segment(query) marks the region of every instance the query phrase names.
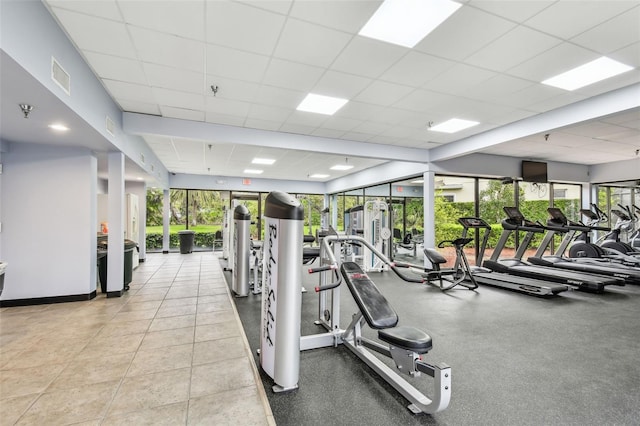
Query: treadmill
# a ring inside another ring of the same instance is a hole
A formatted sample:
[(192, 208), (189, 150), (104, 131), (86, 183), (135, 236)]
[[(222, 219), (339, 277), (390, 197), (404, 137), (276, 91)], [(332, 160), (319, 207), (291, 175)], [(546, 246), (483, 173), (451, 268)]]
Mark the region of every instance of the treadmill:
[[(534, 256), (527, 258), (528, 262), (535, 265), (559, 268), (576, 271), (599, 274), (624, 279), (626, 283), (636, 284), (640, 284), (640, 269), (630, 267), (620, 264), (615, 264), (605, 258), (590, 258), (586, 257), (578, 258), (567, 258), (562, 256), (567, 246), (572, 240), (577, 231), (587, 232), (591, 229), (583, 224), (575, 222), (569, 221), (560, 209), (556, 208), (547, 208), (550, 217), (547, 223), (547, 232), (540, 246)], [(564, 238), (555, 254), (545, 256), (544, 254), (556, 234), (565, 234)]]
[[(471, 267), (470, 273), (479, 284), (502, 288), (527, 294), (540, 297), (550, 297), (569, 289), (566, 285), (553, 282), (511, 275), (494, 271), (480, 266)], [(462, 238), (467, 238), (468, 231), (471, 229), (484, 230), (476, 259), (476, 265), (481, 265), (491, 231), (491, 226), (481, 218), (471, 217), (458, 218), (459, 223), (463, 226)]]
[[(502, 221), (503, 232), (490, 259), (483, 262), (483, 266), (497, 272), (501, 272), (525, 277), (541, 279), (561, 283), (582, 291), (594, 293), (603, 293), (606, 285), (624, 285), (624, 280), (619, 278), (544, 266), (533, 265), (521, 260), (535, 233), (544, 233), (546, 228), (541, 224), (526, 220), (520, 211), (515, 207), (503, 207), (508, 219)], [(518, 247), (514, 258), (504, 259), (499, 257), (511, 233), (519, 231), (527, 232), (524, 239)]]

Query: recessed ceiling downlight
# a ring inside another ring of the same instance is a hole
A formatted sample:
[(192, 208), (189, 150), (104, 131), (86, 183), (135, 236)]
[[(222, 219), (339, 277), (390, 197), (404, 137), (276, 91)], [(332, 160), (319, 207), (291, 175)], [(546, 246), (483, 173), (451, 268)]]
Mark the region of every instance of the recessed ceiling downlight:
[(68, 131), (69, 129), (66, 125), (59, 123), (53, 123), (47, 126), (53, 130), (60, 131)]

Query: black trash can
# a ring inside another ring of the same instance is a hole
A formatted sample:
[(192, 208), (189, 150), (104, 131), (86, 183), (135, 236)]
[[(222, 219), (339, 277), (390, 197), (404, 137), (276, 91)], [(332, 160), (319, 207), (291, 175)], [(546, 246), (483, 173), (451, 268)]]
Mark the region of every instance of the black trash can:
[[(98, 267), (98, 274), (102, 293), (107, 293), (107, 276), (108, 258), (107, 254), (108, 246), (106, 236), (98, 236), (98, 243), (97, 259)], [(129, 290), (129, 285), (132, 281), (133, 267), (133, 250), (137, 249), (137, 243), (131, 240), (124, 239), (124, 289), (125, 291)]]
[(183, 230), (178, 232), (179, 236), (180, 248), (180, 254), (186, 254), (191, 253), (193, 250), (195, 235), (195, 231), (189, 230)]
[(7, 264), (7, 262), (4, 262), (0, 261), (0, 295), (2, 294), (4, 286), (4, 277), (5, 271)]

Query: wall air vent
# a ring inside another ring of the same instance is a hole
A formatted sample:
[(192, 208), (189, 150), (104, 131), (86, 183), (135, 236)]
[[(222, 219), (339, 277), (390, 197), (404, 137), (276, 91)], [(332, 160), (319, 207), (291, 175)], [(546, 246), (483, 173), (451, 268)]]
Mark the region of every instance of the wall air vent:
[(106, 116), (106, 130), (110, 135), (115, 137), (115, 124), (112, 119), (109, 118), (111, 117)]
[(70, 76), (62, 67), (56, 59), (52, 56), (51, 68), (51, 72), (52, 80), (63, 89), (66, 94), (70, 96)]

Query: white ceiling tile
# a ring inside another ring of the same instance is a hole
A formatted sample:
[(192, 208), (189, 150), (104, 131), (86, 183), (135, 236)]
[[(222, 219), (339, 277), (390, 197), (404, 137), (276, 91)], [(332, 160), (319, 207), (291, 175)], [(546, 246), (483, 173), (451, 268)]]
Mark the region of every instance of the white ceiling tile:
[(507, 1), (485, 0), (472, 0), (467, 4), (470, 6), (482, 9), (495, 15), (517, 22), (522, 22), (535, 15), (555, 2), (555, 0), (529, 0)]
[(312, 135), (322, 137), (339, 139), (345, 132), (343, 131), (325, 128), (316, 128), (312, 133)]
[(638, 6), (573, 38), (571, 40), (572, 43), (587, 47), (602, 54), (607, 55), (633, 43), (640, 42), (640, 6)]
[(326, 129), (339, 131), (343, 132), (350, 131), (363, 122), (362, 120), (358, 120), (347, 118), (342, 117), (338, 117), (334, 115), (328, 118), (321, 126)]
[(207, 24), (206, 29), (206, 42), (252, 52), (269, 55), (273, 52), (285, 21), (284, 16), (243, 4), (216, 0), (207, 0), (206, 7)]
[(255, 7), (285, 15), (289, 13), (293, 0), (238, 0), (238, 2), (247, 4)]
[(344, 48), (351, 39), (351, 35), (338, 31), (294, 19), (288, 19), (274, 53), (275, 57), (326, 68), (331, 64)]
[(52, 7), (65, 9), (89, 15), (117, 21), (122, 19), (121, 15), (115, 0), (102, 0), (98, 2), (93, 2), (73, 0), (47, 0), (44, 2)]
[(136, 52), (131, 42), (124, 23), (89, 16), (82, 14), (54, 8), (55, 15), (76, 45), (81, 49), (116, 56), (131, 58), (136, 58)]
[(204, 71), (205, 44), (204, 43), (168, 34), (136, 27), (129, 27), (130, 34), (137, 49), (139, 59), (143, 61), (184, 69), (200, 72)]
[(192, 110), (167, 106), (161, 106), (160, 108), (163, 117), (181, 119), (195, 121), (204, 121), (205, 117), (204, 111), (200, 110)]
[(638, 42), (612, 53), (607, 56), (610, 58), (636, 68), (640, 68), (640, 42)]
[(306, 21), (313, 22), (324, 26), (341, 30), (354, 34), (360, 30), (377, 9), (383, 0), (367, 1), (350, 1), (325, 0), (321, 1), (299, 1), (295, 2), (289, 15)]
[(640, 108), (634, 108), (634, 109), (611, 116), (604, 117), (601, 121), (608, 123), (621, 125), (630, 128), (636, 129), (640, 129)]
[(463, 6), (447, 20), (428, 35), (419, 43), (415, 46), (416, 50), (444, 58), (456, 60), (462, 60), (514, 28), (516, 24), (507, 20), (473, 8)]
[(297, 91), (263, 85), (260, 88), (256, 97), (256, 103), (271, 106), (277, 106), (287, 108), (295, 109), (306, 96), (306, 92), (302, 91)]
[(196, 110), (204, 110), (205, 102), (205, 95), (190, 93), (160, 88), (153, 88), (152, 91), (157, 102), (162, 106), (170, 106), (180, 108)]
[(415, 87), (419, 87), (423, 85), (440, 74), (455, 66), (457, 63), (415, 51), (411, 51), (380, 76), (380, 79), (392, 82)]
[(244, 116), (235, 116), (209, 111), (205, 111), (205, 121), (207, 122), (219, 124), (238, 126), (243, 126), (245, 121)]
[(516, 76), (537, 82), (541, 82), (549, 78), (562, 73), (598, 58), (598, 55), (592, 51), (583, 48), (570, 43), (562, 43), (508, 70), (507, 73)]
[(528, 87), (536, 85), (530, 81), (502, 74), (500, 74), (489, 79), (476, 86), (470, 88), (465, 92), (465, 96), (475, 100), (488, 101), (493, 101), (511, 96), (511, 95)]
[(497, 73), (476, 67), (471, 66), (464, 64), (459, 64), (450, 69), (429, 81), (422, 87), (426, 89), (443, 93), (456, 94), (464, 94), (470, 88), (498, 74)]
[(278, 59), (272, 59), (266, 72), (263, 81), (264, 84), (307, 92), (317, 83), (324, 70), (321, 68)]
[(117, 80), (131, 83), (142, 84), (147, 83), (143, 70), (139, 61), (131, 59), (91, 52), (87, 51), (84, 55), (91, 67), (99, 78), (105, 78), (111, 80)]
[(346, 133), (343, 137), (346, 140), (358, 141), (365, 142), (363, 141), (367, 141), (373, 136), (370, 134), (363, 133), (352, 131)]
[(482, 49), (467, 58), (465, 62), (483, 68), (495, 70), (502, 72), (530, 59), (547, 50), (561, 43), (561, 40), (533, 30), (520, 26), (509, 32)]
[(549, 34), (565, 39), (570, 39), (583, 32), (637, 5), (637, 2), (629, 1), (582, 1), (577, 5), (572, 1), (558, 1), (525, 22), (525, 24), (530, 27)]
[(282, 123), (296, 110), (292, 108), (291, 109), (255, 104), (251, 104), (248, 114), (248, 118), (265, 120), (271, 122), (275, 122)]
[[(205, 89), (207, 96), (213, 96), (227, 99), (231, 99), (248, 102), (252, 102), (255, 98), (260, 86), (256, 83), (237, 80), (211, 75), (207, 75), (206, 78), (207, 83)], [(217, 86), (217, 93), (214, 95), (210, 88), (211, 84)]]
[(163, 88), (185, 92), (200, 94), (205, 93), (204, 76), (202, 73), (153, 64), (144, 62), (143, 65), (145, 74), (146, 74), (148, 83), (153, 87)]
[(640, 69), (635, 68), (616, 76), (583, 87), (575, 90), (574, 92), (582, 95), (586, 97), (596, 96), (597, 95), (624, 87), (639, 83), (640, 81)]
[(129, 83), (118, 81), (103, 79), (103, 83), (114, 99), (119, 100), (137, 101), (149, 104), (157, 104), (155, 96), (152, 90), (149, 86)]
[(441, 104), (446, 103), (451, 103), (453, 99), (458, 99), (452, 96), (423, 89), (419, 89), (412, 92), (401, 100), (395, 103), (393, 107), (420, 112), (431, 112), (438, 109)]
[(278, 130), (286, 133), (303, 134), (310, 135), (315, 130), (315, 126), (309, 126), (301, 125), (290, 123), (283, 123)]
[(260, 82), (263, 76), (269, 62), (269, 57), (253, 53), (241, 51), (217, 45), (208, 44), (206, 48), (207, 55), (206, 68), (206, 73), (219, 76), (252, 82)]
[(117, 101), (123, 111), (128, 112), (133, 112), (152, 115), (161, 115), (161, 113), (158, 105), (154, 103), (146, 103), (121, 99)]
[(418, 129), (409, 127), (401, 126), (394, 126), (382, 132), (382, 136), (386, 136), (394, 138), (402, 139), (411, 137), (419, 131)]
[(365, 89), (356, 97), (353, 99), (356, 101), (375, 104), (379, 105), (388, 106), (396, 102), (415, 90), (412, 87), (390, 83), (378, 80), (374, 82)]
[(528, 109), (539, 112), (543, 112), (552, 110), (584, 99), (587, 97), (575, 92), (566, 92), (560, 94), (557, 96), (548, 98), (540, 102), (538, 102), (528, 105), (527, 108)]
[(366, 120), (373, 114), (378, 113), (384, 110), (384, 107), (376, 105), (363, 103), (360, 102), (350, 101), (341, 108), (334, 116), (337, 117), (348, 118), (358, 120)]
[(202, 1), (154, 1), (152, 8), (144, 1), (119, 1), (119, 6), (126, 23), (150, 29), (183, 37), (200, 40), (204, 39), (204, 15), (205, 3)]
[(330, 68), (334, 70), (345, 72), (362, 76), (376, 78), (389, 68), (403, 56), (408, 53), (408, 49), (398, 46), (360, 36), (356, 36), (347, 46), (338, 57)]
[(326, 115), (302, 111), (295, 111), (286, 119), (285, 124), (302, 125), (315, 128), (321, 125), (327, 120), (328, 116)]
[(392, 137), (384, 135), (377, 135), (370, 138), (368, 142), (373, 143), (387, 145), (395, 145), (395, 143), (400, 139), (398, 138)]
[(314, 87), (312, 91), (314, 93), (330, 96), (351, 99), (372, 82), (373, 80), (368, 78), (329, 70), (323, 75)]
[(236, 101), (236, 100), (213, 97), (210, 96), (206, 98), (206, 111), (228, 115), (246, 117), (249, 110), (250, 105), (248, 102)]
[(370, 122), (366, 121), (361, 124), (357, 126), (352, 130), (356, 132), (368, 134), (373, 135), (377, 135), (382, 133), (386, 131), (392, 127), (385, 124), (374, 122)]

